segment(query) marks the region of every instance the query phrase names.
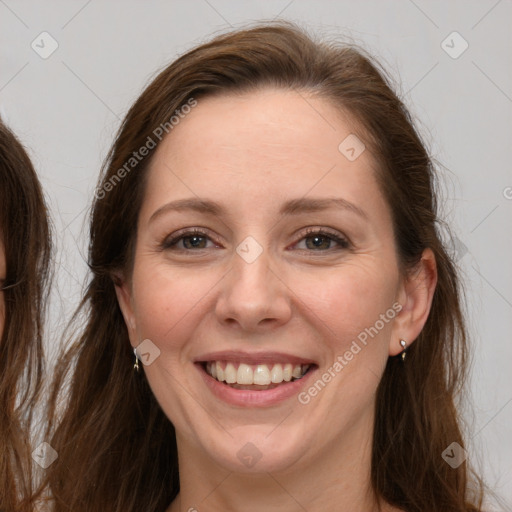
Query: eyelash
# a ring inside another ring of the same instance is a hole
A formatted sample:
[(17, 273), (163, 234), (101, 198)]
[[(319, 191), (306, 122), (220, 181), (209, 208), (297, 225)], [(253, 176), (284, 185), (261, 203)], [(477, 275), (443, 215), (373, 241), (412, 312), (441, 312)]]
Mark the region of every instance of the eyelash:
[[(321, 253), (330, 252), (337, 250), (349, 249), (351, 246), (350, 242), (345, 238), (335, 233), (330, 232), (324, 229), (312, 228), (308, 228), (299, 240), (299, 242), (304, 239), (316, 236), (327, 238), (335, 242), (340, 246), (336, 249), (317, 250), (298, 249), (300, 250), (310, 252), (317, 252)], [(182, 240), (196, 236), (208, 239), (214, 242), (206, 232), (199, 229), (191, 229), (175, 236), (164, 240), (161, 245), (161, 249), (166, 250), (172, 249), (176, 244)], [(197, 251), (197, 252), (206, 250), (208, 248), (192, 249), (186, 249), (181, 248), (173, 250), (185, 252)]]

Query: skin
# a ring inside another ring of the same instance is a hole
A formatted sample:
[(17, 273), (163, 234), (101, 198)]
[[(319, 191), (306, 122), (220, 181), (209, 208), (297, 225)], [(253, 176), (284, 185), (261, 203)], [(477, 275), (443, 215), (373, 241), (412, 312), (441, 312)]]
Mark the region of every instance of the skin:
[[(358, 133), (357, 124), (334, 108), (327, 100), (291, 91), (264, 89), (252, 93), (205, 98), (177, 125), (158, 148), (150, 170), (143, 204), (140, 212), (133, 270), (116, 289), (133, 347), (148, 338), (160, 349), (160, 356), (143, 368), (156, 398), (177, 430), (181, 492), (168, 511), (350, 511), (377, 510), (377, 502), (370, 485), (371, 444), (374, 419), (375, 393), (389, 356), (401, 353), (400, 339), (413, 343), (427, 319), (436, 282), (436, 267), (432, 251), (426, 250), (417, 269), (408, 277), (400, 275), (394, 244), (390, 210), (375, 180), (375, 163), (368, 149), (351, 163), (337, 148), (350, 133)], [(279, 351), (316, 361), (318, 377), (327, 371), (364, 329), (374, 325), (397, 301), (403, 308), (308, 404), (301, 404), (295, 396), (269, 408), (237, 407), (219, 400), (207, 388), (193, 363), (194, 358), (213, 350)], [(343, 207), (280, 217), (279, 210), (286, 200), (303, 198), (343, 198), (364, 211), (364, 218)], [(154, 213), (171, 201), (193, 197), (215, 200), (226, 209), (220, 217), (191, 211)], [(208, 235), (196, 250), (188, 238), (162, 250), (161, 243), (183, 228), (202, 228)], [(251, 265), (238, 255), (235, 248), (249, 235), (259, 243), (263, 251)], [(307, 227), (326, 229), (350, 240), (348, 248), (324, 237), (316, 249), (313, 236), (304, 234)], [(251, 468), (245, 467), (236, 455), (248, 442), (256, 446), (262, 458)], [(396, 510), (382, 503), (382, 510)]]

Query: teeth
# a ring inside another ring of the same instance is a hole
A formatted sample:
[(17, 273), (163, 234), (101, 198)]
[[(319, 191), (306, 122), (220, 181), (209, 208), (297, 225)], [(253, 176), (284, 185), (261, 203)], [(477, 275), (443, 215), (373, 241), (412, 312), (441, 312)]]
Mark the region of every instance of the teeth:
[(237, 381), (237, 371), (232, 363), (228, 363), (226, 366), (224, 374), (225, 376), (225, 381), (230, 384), (236, 383)]
[(218, 361), (214, 363), (216, 368), (216, 374), (215, 378), (219, 381), (221, 382), (225, 380), (224, 371), (219, 361)]
[(283, 369), (283, 377), (284, 381), (288, 382), (291, 381), (292, 375), (292, 365), (290, 364), (286, 364)]
[(253, 383), (260, 385), (267, 385), (271, 383), (271, 380), (269, 368), (265, 365), (258, 365), (253, 373)]
[(271, 379), (272, 383), (279, 383), (283, 381), (283, 369), (282, 365), (278, 364), (275, 364), (272, 369), (271, 374)]
[(293, 365), (290, 363), (283, 364), (277, 363), (269, 365), (265, 364), (254, 365), (250, 365), (243, 363), (239, 363), (216, 361), (211, 361), (206, 364), (206, 369), (207, 373), (217, 380), (228, 384), (253, 385), (267, 386), (271, 384), (279, 384), (283, 382), (289, 382), (293, 380), (300, 379), (309, 369), (310, 365)]
[(253, 384), (253, 371), (251, 367), (249, 365), (245, 364), (240, 364), (237, 373), (237, 383), (242, 384), (246, 384), (248, 385)]

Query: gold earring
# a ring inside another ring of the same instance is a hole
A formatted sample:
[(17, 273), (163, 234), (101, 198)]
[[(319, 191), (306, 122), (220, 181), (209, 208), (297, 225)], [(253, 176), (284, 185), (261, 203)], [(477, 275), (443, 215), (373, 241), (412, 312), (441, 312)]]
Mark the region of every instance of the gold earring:
[(406, 355), (406, 351), (407, 345), (405, 341), (406, 340), (400, 340), (400, 345), (402, 346), (403, 350), (401, 354), (402, 360), (403, 361), (405, 361)]
[(137, 355), (136, 348), (133, 349), (133, 350), (135, 358), (135, 363), (134, 361), (133, 369), (138, 373), (140, 370), (139, 364), (139, 360)]

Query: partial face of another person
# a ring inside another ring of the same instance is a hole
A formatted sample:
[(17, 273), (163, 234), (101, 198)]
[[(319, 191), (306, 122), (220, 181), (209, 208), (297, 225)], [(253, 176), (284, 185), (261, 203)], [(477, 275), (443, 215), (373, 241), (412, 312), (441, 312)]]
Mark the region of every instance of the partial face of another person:
[(2, 240), (0, 238), (0, 339), (2, 337), (5, 321), (5, 302), (3, 288), (6, 275), (6, 262), (4, 245)]
[(144, 370), (158, 402), (176, 428), (178, 444), (231, 470), (252, 471), (243, 456), (261, 457), (253, 471), (271, 471), (308, 466), (343, 443), (347, 450), (359, 434), (368, 437), (374, 418), (375, 393), (389, 356), (400, 352), (399, 339), (415, 340), (426, 318), (427, 300), (408, 294), (408, 284), (399, 271), (390, 210), (375, 178), (376, 163), (367, 149), (354, 160), (351, 153), (338, 150), (341, 142), (360, 128), (325, 99), (288, 91), (264, 89), (251, 93), (205, 98), (180, 122), (158, 148), (150, 168), (138, 225), (133, 271), (117, 291), (133, 347), (142, 344)]

